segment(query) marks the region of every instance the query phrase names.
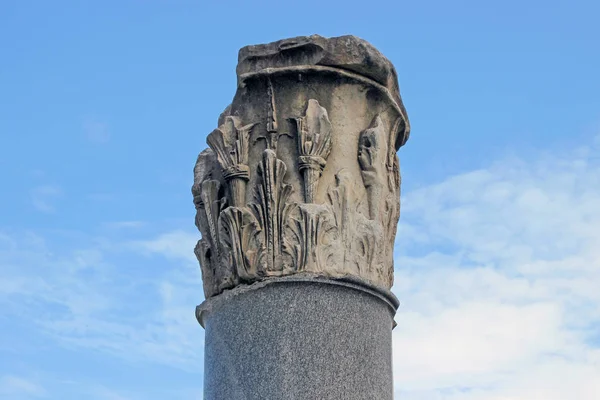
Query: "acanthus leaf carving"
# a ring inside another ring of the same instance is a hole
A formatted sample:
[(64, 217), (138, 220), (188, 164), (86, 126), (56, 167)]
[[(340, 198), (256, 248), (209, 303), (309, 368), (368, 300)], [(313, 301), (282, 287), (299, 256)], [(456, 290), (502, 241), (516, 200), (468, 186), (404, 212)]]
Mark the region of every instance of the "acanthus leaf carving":
[(329, 188), (328, 193), (329, 202), (341, 244), (342, 253), (339, 262), (343, 267), (343, 271), (363, 277), (374, 282), (387, 281), (387, 273), (382, 254), (379, 250), (379, 243), (382, 239), (383, 234), (381, 224), (378, 220), (371, 220), (360, 212), (363, 202), (362, 198), (354, 189), (353, 175), (347, 170), (342, 168), (335, 176), (335, 186)]
[[(193, 191), (197, 212), (196, 223), (203, 236), (194, 250), (201, 264), (206, 296), (210, 297), (243, 282), (250, 283), (270, 277), (301, 273), (319, 274), (332, 277), (357, 276), (381, 286), (391, 286), (393, 279), (393, 245), (399, 213), (399, 166), (397, 154), (389, 148), (392, 135), (387, 131), (388, 118), (377, 114), (363, 131), (353, 133), (359, 149), (354, 158), (347, 157), (349, 146), (328, 160), (332, 149), (332, 125), (327, 110), (315, 99), (308, 99), (302, 116), (286, 119), (295, 124), (297, 149), (283, 148), (277, 153), (277, 142), (282, 133), (278, 133), (277, 114), (272, 86), (269, 78), (269, 107), (266, 128), (264, 124), (255, 141), (250, 141), (250, 135), (256, 124), (243, 124), (238, 116), (224, 115), (219, 126), (207, 138), (210, 149), (200, 154), (195, 170)], [(266, 149), (252, 148), (261, 137), (266, 143)], [(323, 182), (331, 182), (322, 195), (319, 186), (323, 172)], [(338, 169), (334, 176), (329, 175), (333, 167)], [(286, 139), (281, 145), (289, 146), (292, 142)], [(298, 168), (287, 176), (288, 168)], [(294, 185), (302, 200), (298, 201)], [(325, 194), (325, 203), (318, 203)]]
[(194, 249), (194, 252), (199, 262), (202, 274), (204, 293), (207, 298), (219, 292), (217, 278), (217, 266), (212, 263), (212, 259), (210, 247), (205, 239), (199, 239)]
[(287, 221), (291, 206), (289, 199), (292, 192), (292, 186), (284, 182), (284, 177), (287, 169), (285, 163), (277, 158), (274, 150), (264, 149), (262, 160), (257, 169), (259, 177), (259, 183), (255, 189), (253, 202), (249, 205), (259, 224), (261, 230), (260, 234), (263, 245), (261, 249), (265, 254), (259, 256), (259, 260), (265, 262), (265, 269), (269, 275), (282, 274), (292, 268), (284, 259), (284, 227)]
[(379, 251), (379, 245), (383, 237), (382, 233), (381, 224), (377, 221), (368, 219), (359, 214), (354, 228), (356, 232), (355, 239), (353, 245), (353, 252), (355, 264), (358, 268), (360, 275), (373, 277), (377, 280), (383, 280), (386, 274), (382, 272), (383, 255)]
[(218, 195), (220, 187), (220, 183), (215, 180), (207, 180), (202, 183), (202, 195), (201, 193), (206, 219), (207, 234), (208, 241), (216, 256), (218, 258), (219, 254), (218, 237), (218, 231), (217, 226), (222, 203)]
[(208, 179), (200, 183), (201, 191), (199, 195), (200, 199), (197, 204), (197, 222), (202, 234), (202, 238), (198, 243), (195, 249), (195, 253), (200, 263), (203, 277), (206, 277), (205, 282), (209, 281), (213, 283), (205, 285), (205, 293), (217, 293), (226, 288), (237, 285), (236, 275), (232, 273), (232, 265), (223, 263), (221, 255), (221, 249), (219, 237), (218, 222), (221, 212), (225, 206), (225, 199), (219, 196), (220, 184), (218, 180)]
[(204, 192), (205, 187), (209, 190), (208, 186), (204, 186), (205, 182), (214, 181), (216, 158), (214, 153), (211, 149), (207, 149), (202, 152), (199, 155), (194, 168), (194, 183), (192, 187), (192, 192), (196, 211), (195, 224), (202, 234), (202, 238), (197, 242), (194, 252), (200, 264), (203, 278), (204, 287), (204, 291), (207, 296), (218, 293), (219, 289), (218, 275), (220, 271), (218, 260), (215, 253), (217, 251), (211, 244), (212, 242), (209, 221), (205, 208), (207, 196)]
[(247, 208), (232, 207), (228, 207), (221, 214), (219, 221), (220, 242), (226, 255), (225, 259), (229, 264), (234, 266), (241, 281), (251, 281), (257, 277), (265, 276), (265, 271), (261, 267), (263, 264), (259, 258), (264, 254), (258, 235), (260, 234), (261, 230), (256, 219)]
[(299, 272), (307, 271), (312, 272), (324, 272), (327, 265), (331, 264), (331, 259), (335, 257), (335, 250), (332, 246), (332, 242), (337, 238), (337, 229), (334, 223), (330, 208), (324, 205), (310, 204), (300, 204), (295, 209), (295, 215), (291, 217), (292, 222), (289, 226), (289, 233), (284, 244), (286, 251), (291, 257), (296, 271)]
[[(209, 148), (201, 152), (198, 156), (194, 169), (194, 182), (192, 188), (193, 199), (196, 210), (203, 206), (202, 193), (202, 183), (207, 180), (213, 179), (216, 171), (216, 157), (213, 151)], [(196, 225), (200, 230), (201, 228), (196, 218)]]

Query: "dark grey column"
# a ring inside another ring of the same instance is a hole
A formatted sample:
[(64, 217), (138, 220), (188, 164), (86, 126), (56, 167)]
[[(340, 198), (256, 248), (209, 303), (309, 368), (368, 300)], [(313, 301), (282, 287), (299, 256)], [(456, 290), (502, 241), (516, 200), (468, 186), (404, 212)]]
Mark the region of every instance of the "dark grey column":
[(196, 318), (206, 330), (204, 392), (206, 400), (279, 399), (393, 399), (391, 333), (398, 302), (390, 291), (393, 281), (393, 247), (400, 208), (400, 186), (399, 163), (396, 151), (408, 140), (409, 124), (399, 93), (396, 71), (389, 61), (367, 42), (351, 36), (327, 39), (316, 35), (241, 48), (237, 67), (238, 87), (234, 100), (219, 119), (219, 127), (207, 136), (209, 148), (199, 155), (194, 172), (193, 196), (196, 207), (196, 223), (203, 236), (194, 250), (201, 264), (206, 301), (196, 308)]
[(393, 399), (391, 343), (391, 334), (397, 302), (393, 296), (376, 288), (356, 281), (290, 277), (278, 278), (231, 290), (204, 303), (198, 310), (198, 319), (206, 327), (204, 391), (206, 399), (338, 399), (342, 400), (361, 399)]

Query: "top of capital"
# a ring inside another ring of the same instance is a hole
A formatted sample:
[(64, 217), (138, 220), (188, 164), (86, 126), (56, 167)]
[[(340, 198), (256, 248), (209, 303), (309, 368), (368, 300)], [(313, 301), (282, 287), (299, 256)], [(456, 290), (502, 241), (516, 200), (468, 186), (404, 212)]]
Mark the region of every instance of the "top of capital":
[[(385, 88), (396, 103), (404, 117), (406, 126), (405, 138), (407, 138), (409, 129), (408, 120), (400, 94), (397, 73), (392, 63), (372, 45), (363, 39), (350, 35), (327, 38), (317, 35), (302, 36), (276, 41), (271, 43), (245, 46), (239, 50), (237, 69), (238, 84), (242, 85), (245, 78), (252, 75), (268, 73), (279, 70), (309, 70), (315, 67), (323, 67), (349, 73), (363, 77)], [(405, 143), (397, 143), (395, 146), (399, 147)]]

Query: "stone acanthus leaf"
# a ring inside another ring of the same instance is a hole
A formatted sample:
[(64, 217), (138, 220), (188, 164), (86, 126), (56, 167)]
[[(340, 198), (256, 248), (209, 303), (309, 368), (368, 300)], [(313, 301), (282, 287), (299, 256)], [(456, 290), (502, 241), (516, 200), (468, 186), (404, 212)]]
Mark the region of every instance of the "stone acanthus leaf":
[(220, 243), (226, 256), (225, 261), (236, 268), (238, 277), (243, 281), (250, 281), (256, 277), (265, 276), (265, 272), (259, 259), (264, 252), (261, 246), (258, 236), (261, 231), (255, 217), (251, 214), (247, 208), (232, 207), (228, 207), (221, 214), (219, 221)]
[(265, 270), (274, 275), (278, 273), (282, 274), (292, 267), (284, 259), (284, 226), (287, 222), (290, 209), (289, 197), (292, 193), (292, 186), (284, 182), (284, 177), (287, 169), (285, 163), (278, 159), (274, 151), (270, 149), (264, 149), (262, 161), (258, 166), (257, 171), (260, 178), (260, 184), (255, 188), (253, 200), (250, 207), (261, 229), (261, 237), (263, 245), (261, 249), (264, 253), (259, 256), (260, 260), (265, 262)]
[(296, 215), (292, 217), (292, 224), (289, 225), (289, 234), (285, 243), (286, 251), (291, 257), (296, 271), (301, 272), (306, 271), (316, 273), (322, 272), (333, 262), (332, 258), (335, 257), (335, 249), (332, 248), (331, 241), (337, 239), (337, 228), (334, 224), (330, 208), (324, 205), (310, 204), (302, 204), (295, 208)]
[(233, 265), (222, 263), (218, 224), (220, 216), (224, 206), (224, 199), (219, 197), (220, 182), (216, 180), (208, 179), (201, 183), (201, 201), (197, 205), (197, 221), (202, 233), (202, 238), (198, 243), (196, 247), (195, 252), (201, 264), (203, 275), (214, 277), (211, 281), (205, 280), (205, 292), (212, 293), (217, 293), (226, 288), (234, 286), (237, 282), (236, 274), (232, 274)]
[[(250, 149), (249, 132), (256, 124), (243, 125), (238, 117), (226, 116), (222, 125), (208, 136), (208, 143), (211, 148), (200, 155), (196, 164), (193, 190), (197, 213), (195, 222), (203, 235), (194, 250), (201, 265), (206, 297), (213, 296), (242, 282), (252, 282), (270, 277), (301, 273), (311, 273), (334, 277), (357, 276), (380, 286), (392, 286), (392, 249), (399, 209), (397, 198), (399, 190), (395, 179), (389, 179), (388, 136), (381, 117), (376, 116), (369, 127), (360, 134), (355, 168), (361, 175), (351, 173), (350, 169), (342, 168), (335, 175), (335, 183), (326, 189), (326, 204), (315, 204), (315, 195), (331, 150), (331, 123), (326, 109), (316, 99), (309, 99), (304, 116), (291, 119), (297, 124), (297, 162), (291, 165), (301, 171), (301, 181), (296, 181), (304, 190), (304, 202), (295, 201), (293, 185), (285, 180), (288, 167), (277, 155), (274, 142), (261, 151), (260, 160), (249, 160)], [(247, 200), (247, 182), (252, 182)], [(267, 128), (274, 130), (277, 124), (267, 124)], [(397, 171), (397, 161), (391, 165)], [(362, 179), (363, 187), (356, 186)]]
[(369, 277), (368, 279), (377, 282), (382, 281), (384, 265), (383, 256), (379, 251), (378, 244), (382, 238), (382, 229), (379, 221), (371, 220), (360, 212), (362, 200), (354, 188), (353, 176), (348, 170), (342, 169), (336, 175), (336, 185), (328, 189), (328, 197), (337, 230), (337, 234), (341, 243), (342, 254), (339, 263), (344, 266), (346, 271), (359, 276)]

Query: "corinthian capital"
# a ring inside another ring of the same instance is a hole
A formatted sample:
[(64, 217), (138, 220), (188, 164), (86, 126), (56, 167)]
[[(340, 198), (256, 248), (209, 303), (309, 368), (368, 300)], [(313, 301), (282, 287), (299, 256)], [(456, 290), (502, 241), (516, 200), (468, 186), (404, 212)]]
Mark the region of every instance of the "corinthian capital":
[(211, 151), (202, 153), (197, 162), (193, 189), (197, 212), (196, 223), (203, 236), (195, 250), (202, 267), (205, 292), (207, 298), (239, 285), (294, 274), (339, 278), (352, 277), (389, 290), (393, 282), (393, 246), (399, 214), (399, 165), (396, 152), (408, 139), (409, 123), (399, 93), (396, 71), (390, 62), (367, 42), (352, 36), (325, 38), (314, 35), (241, 48), (237, 70), (238, 90), (232, 102), (220, 119), (220, 126), (207, 136)]

